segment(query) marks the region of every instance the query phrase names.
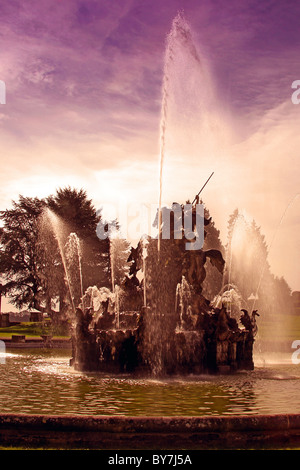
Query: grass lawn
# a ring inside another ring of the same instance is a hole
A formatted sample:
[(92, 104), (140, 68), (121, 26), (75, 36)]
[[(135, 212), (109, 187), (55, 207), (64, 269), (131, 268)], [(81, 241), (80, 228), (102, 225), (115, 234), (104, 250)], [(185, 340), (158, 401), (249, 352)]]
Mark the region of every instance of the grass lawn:
[[(288, 341), (292, 343), (295, 340), (300, 340), (300, 316), (296, 315), (286, 315), (282, 314), (280, 315), (275, 315), (271, 318), (265, 318), (262, 316), (257, 319), (258, 329), (258, 336), (260, 340), (267, 340)], [(53, 338), (69, 338), (69, 335), (53, 331), (51, 326), (51, 322), (24, 322), (19, 324), (4, 328), (0, 328), (0, 338), (11, 338), (12, 335), (26, 335), (27, 339), (40, 337), (43, 335), (51, 334)]]
[(26, 335), (26, 339), (41, 337), (41, 335), (52, 335), (53, 338), (68, 338), (68, 335), (55, 334), (52, 330), (50, 323), (34, 322), (22, 322), (22, 323), (3, 328), (0, 328), (0, 338), (5, 338), (9, 339), (13, 335)]
[(257, 321), (259, 338), (263, 340), (264, 339), (282, 341), (290, 341), (291, 343), (295, 340), (300, 340), (300, 316), (294, 315), (280, 314), (282, 315), (275, 315), (271, 318), (264, 319), (263, 317), (259, 317)]

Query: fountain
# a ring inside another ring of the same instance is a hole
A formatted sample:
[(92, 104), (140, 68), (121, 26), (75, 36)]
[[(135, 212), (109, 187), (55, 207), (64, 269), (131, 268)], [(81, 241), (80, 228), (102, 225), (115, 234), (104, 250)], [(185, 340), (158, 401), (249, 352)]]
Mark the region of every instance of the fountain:
[[(185, 245), (195, 242), (184, 230), (179, 238), (174, 207), (162, 207), (163, 179), (170, 134), (172, 79), (178, 61), (176, 47), (181, 42), (181, 59), (186, 48), (192, 54), (195, 66), (201, 62), (192, 42), (188, 27), (182, 15), (178, 15), (174, 21), (166, 47), (161, 117), (159, 184), (159, 199), (156, 219), (158, 238), (144, 236), (136, 246), (130, 246), (125, 276), (119, 276), (120, 245), (110, 237), (110, 265), (99, 272), (104, 263), (89, 265), (83, 232), (70, 230), (55, 213), (46, 208), (44, 215), (49, 225), (43, 234), (48, 244), (49, 262), (41, 263), (41, 273), (47, 281), (47, 288), (56, 283), (49, 295), (50, 300), (63, 294), (72, 337), (72, 358), (69, 365), (69, 349), (60, 359), (60, 352), (45, 350), (30, 357), (31, 353), (19, 354), (13, 359), (6, 355), (7, 365), (3, 370), (1, 430), (2, 445), (49, 447), (113, 449), (164, 448), (166, 441), (172, 449), (246, 447), (250, 448), (283, 445), (291, 449), (290, 438), (294, 438), (299, 448), (299, 415), (295, 413), (299, 404), (298, 394), (300, 374), (293, 365), (299, 363), (297, 350), (293, 355), (295, 361), (287, 367), (260, 367), (253, 373), (253, 355), (254, 340), (257, 347), (257, 305), (262, 319), (269, 314), (264, 307), (270, 300), (270, 290), (266, 290), (268, 269), (267, 254), (252, 235), (257, 228), (241, 214), (237, 215), (232, 225), (226, 250), (211, 237), (213, 222), (207, 214), (203, 216), (204, 236), (208, 242), (199, 250), (187, 250)], [(195, 231), (195, 222), (199, 196), (207, 181), (191, 204), (192, 221), (191, 234)], [(170, 234), (168, 239), (163, 236), (165, 220), (169, 220)], [(16, 395), (16, 374), (23, 381)], [(277, 227), (270, 248), (287, 210), (288, 206)], [(178, 205), (182, 221), (185, 205)], [(195, 80), (198, 91), (204, 85)], [(89, 277), (88, 265), (95, 275)], [(268, 337), (275, 331), (268, 327)], [(220, 374), (210, 378), (205, 374)], [(94, 371), (101, 373), (76, 373)]]
[[(225, 263), (219, 250), (185, 250), (186, 238), (174, 239), (174, 225), (171, 218), (171, 236), (169, 240), (161, 239), (158, 252), (158, 239), (148, 237), (146, 253), (144, 239), (140, 240), (137, 248), (133, 250), (137, 266), (145, 271), (145, 259), (147, 259), (147, 274), (137, 288), (143, 291), (143, 304), (138, 311), (130, 311), (120, 310), (122, 289), (113, 283), (112, 291), (107, 290), (105, 299), (101, 290), (95, 286), (87, 290), (76, 310), (76, 325), (74, 329), (72, 365), (78, 370), (93, 370), (118, 373), (126, 372), (159, 376), (175, 374), (229, 372), (239, 369), (253, 369), (252, 349), (256, 330), (255, 315), (248, 324), (245, 320), (241, 327), (233, 316), (229, 315), (224, 299), (219, 307), (215, 307), (202, 293), (202, 284), (206, 276), (205, 263), (209, 260), (222, 274)], [(205, 227), (209, 224), (210, 220), (205, 219)], [(123, 291), (126, 299), (126, 283)], [(98, 305), (93, 301), (98, 298)], [(243, 318), (248, 315), (244, 312)]]
[[(158, 237), (153, 239), (149, 236), (140, 240), (137, 247), (131, 249), (130, 258), (131, 263), (130, 271), (121, 289), (115, 279), (116, 249), (113, 239), (110, 246), (111, 264), (111, 292), (95, 311), (91, 295), (101, 296), (99, 288), (95, 286), (93, 290), (81, 295), (81, 303), (76, 305), (76, 325), (74, 329), (72, 363), (76, 369), (118, 372), (131, 372), (156, 375), (162, 375), (211, 372), (228, 372), (242, 368), (253, 369), (252, 349), (254, 338), (255, 322), (239, 326), (236, 318), (232, 317), (226, 307), (228, 303), (223, 302), (217, 307), (212, 305), (211, 301), (204, 297), (202, 284), (206, 276), (205, 264), (209, 262), (223, 275), (225, 262), (220, 251), (214, 249), (208, 250), (186, 250), (187, 239), (184, 230), (180, 238), (175, 231), (175, 210), (162, 207), (163, 169), (167, 138), (170, 94), (172, 89), (172, 64), (186, 48), (200, 71), (204, 68), (193, 41), (190, 30), (181, 12), (175, 19), (167, 39), (162, 96), (160, 135), (159, 196), (157, 216)], [(190, 206), (192, 213), (192, 229), (194, 236), (196, 232), (197, 208), (199, 197), (199, 192)], [(162, 215), (170, 216), (170, 235), (169, 240), (162, 236), (166, 219)], [(134, 310), (130, 310), (125, 299), (129, 299), (136, 304)], [(176, 208), (181, 207), (181, 221), (184, 215), (184, 206), (176, 204)], [(204, 227), (210, 225), (211, 219), (204, 218)], [(144, 280), (139, 280), (137, 274), (141, 269)], [(79, 261), (74, 261), (74, 266), (80, 267)]]

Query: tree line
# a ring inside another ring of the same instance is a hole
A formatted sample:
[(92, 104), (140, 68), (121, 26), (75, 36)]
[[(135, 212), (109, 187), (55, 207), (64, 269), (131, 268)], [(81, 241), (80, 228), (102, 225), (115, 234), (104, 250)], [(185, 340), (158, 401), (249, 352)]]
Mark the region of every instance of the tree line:
[[(18, 201), (12, 201), (12, 208), (0, 212), (0, 287), (2, 295), (9, 297), (12, 304), (20, 309), (25, 308), (46, 312), (55, 320), (60, 320), (67, 316), (71, 295), (77, 307), (83, 292), (90, 286), (104, 287), (111, 289), (114, 284), (120, 286), (125, 285), (130, 275), (130, 244), (118, 235), (118, 221), (110, 222), (110, 227), (115, 226), (117, 236), (101, 239), (97, 237), (97, 224), (103, 224), (103, 230), (107, 231), (108, 226), (83, 189), (79, 190), (67, 187), (44, 199), (19, 196)], [(225, 246), (221, 243), (220, 234), (213, 221), (206, 227), (206, 236), (203, 249), (216, 249), (221, 251), (226, 262), (224, 276), (207, 262), (203, 293), (212, 300), (226, 284), (236, 286), (242, 298), (247, 301), (250, 297), (256, 297), (255, 306), (267, 315), (278, 313), (291, 313), (293, 308), (291, 290), (283, 277), (279, 278), (272, 274), (268, 260), (268, 248), (264, 237), (255, 221), (246, 222), (237, 209), (229, 216), (228, 227), (228, 240)], [(72, 282), (72, 294), (68, 290), (68, 283), (66, 277), (66, 267)], [(49, 212), (59, 222), (57, 227), (49, 217)], [(205, 217), (211, 219), (208, 209), (205, 207)], [(79, 261), (81, 280), (79, 277)]]

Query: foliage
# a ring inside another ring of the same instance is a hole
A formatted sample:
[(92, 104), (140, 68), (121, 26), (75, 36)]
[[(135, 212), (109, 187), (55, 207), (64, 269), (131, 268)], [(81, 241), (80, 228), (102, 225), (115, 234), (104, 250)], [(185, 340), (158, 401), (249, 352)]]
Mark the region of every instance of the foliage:
[(3, 226), (0, 230), (0, 272), (2, 280), (2, 293), (7, 294), (11, 297), (15, 306), (21, 308), (25, 305), (31, 308), (41, 310), (41, 303), (43, 300), (43, 295), (39, 273), (39, 265), (37, 241), (38, 235), (38, 220), (45, 206), (45, 202), (37, 198), (29, 198), (20, 196), (18, 202), (12, 201), (12, 209), (1, 211), (0, 216)]
[[(45, 200), (20, 196), (18, 202), (12, 201), (12, 208), (1, 212), (0, 217), (3, 225), (0, 230), (0, 271), (2, 286), (2, 293), (9, 296), (13, 304), (19, 308), (26, 307), (48, 312), (54, 319), (57, 313), (57, 303), (61, 314), (67, 310), (70, 303), (70, 297), (66, 285), (66, 274), (63, 263), (64, 252), (66, 244), (70, 239), (70, 235), (76, 233), (80, 241), (80, 253), (82, 264), (83, 289), (86, 289), (89, 285), (110, 286), (109, 249), (109, 240), (99, 240), (96, 234), (97, 224), (101, 223), (101, 217), (97, 214), (95, 209), (83, 190), (69, 188), (59, 189), (55, 195), (50, 196)], [(59, 236), (50, 221), (48, 209), (53, 213), (59, 222)], [(77, 295), (76, 302), (80, 300)]]
[(101, 240), (97, 237), (96, 230), (98, 224), (102, 223), (101, 217), (97, 212), (92, 203), (87, 197), (86, 192), (82, 190), (78, 190), (68, 187), (57, 191), (56, 195), (48, 197), (47, 201), (48, 207), (64, 222), (64, 228), (61, 233), (63, 247), (67, 242), (68, 236), (72, 233), (76, 233), (81, 243), (82, 268), (83, 286), (84, 291), (89, 285), (99, 285), (108, 287), (110, 283), (109, 239)]

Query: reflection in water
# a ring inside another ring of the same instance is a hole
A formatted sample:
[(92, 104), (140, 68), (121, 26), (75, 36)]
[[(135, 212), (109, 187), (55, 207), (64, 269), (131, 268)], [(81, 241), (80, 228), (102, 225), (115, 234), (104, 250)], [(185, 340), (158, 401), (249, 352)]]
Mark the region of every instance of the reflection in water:
[(149, 416), (196, 416), (207, 415), (293, 413), (300, 412), (299, 382), (300, 376), (300, 367), (289, 362), (273, 365), (262, 361), (252, 372), (241, 372), (228, 376), (203, 376), (175, 377), (164, 380), (156, 380), (145, 378), (135, 378), (123, 375), (116, 377), (107, 374), (85, 373), (74, 371), (69, 365), (69, 354), (64, 351), (27, 351), (6, 354), (5, 364), (0, 364), (1, 381), (0, 386), (1, 405), (0, 412), (7, 412), (38, 414), (67, 414)]

